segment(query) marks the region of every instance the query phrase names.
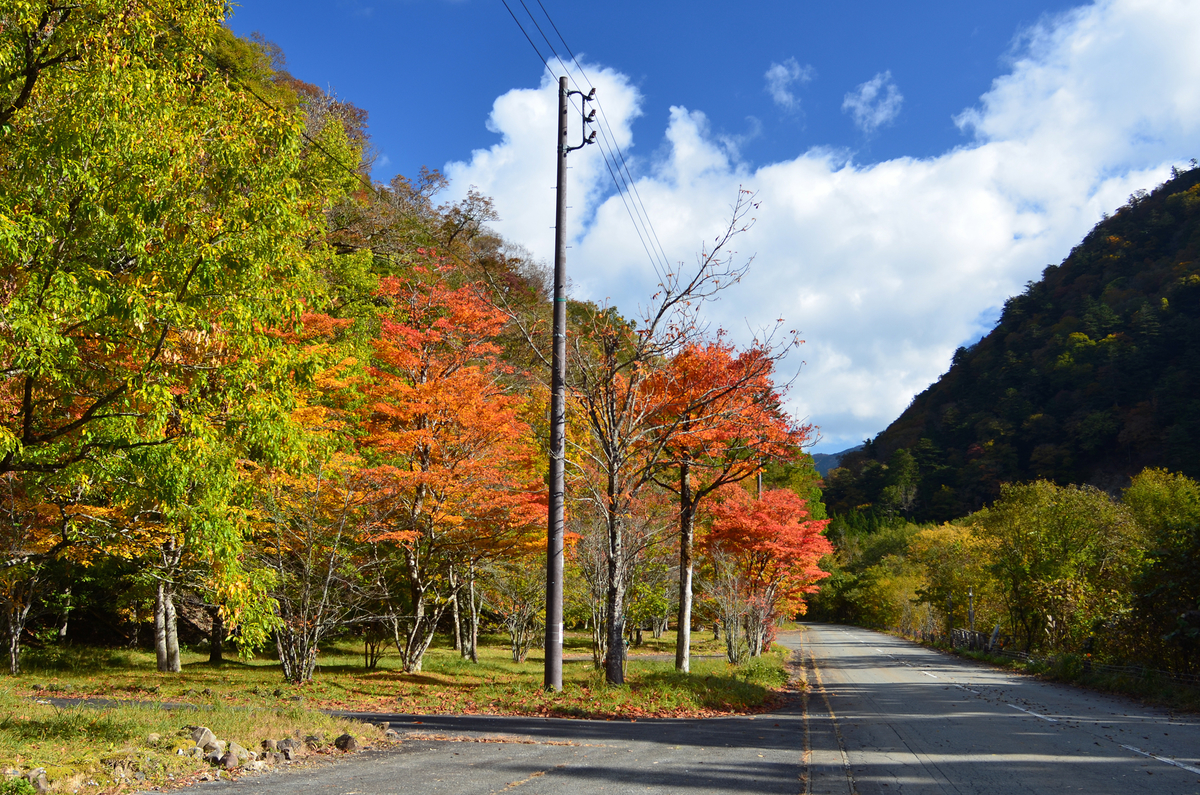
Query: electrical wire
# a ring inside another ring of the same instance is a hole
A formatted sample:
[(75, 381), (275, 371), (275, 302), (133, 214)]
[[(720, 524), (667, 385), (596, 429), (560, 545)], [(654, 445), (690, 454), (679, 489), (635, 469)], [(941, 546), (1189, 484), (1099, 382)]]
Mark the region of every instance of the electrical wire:
[[(633, 178), (623, 153), (615, 141), (615, 135), (611, 135), (611, 128), (602, 104), (596, 100), (604, 127), (608, 129), (621, 163), (621, 167), (628, 176), (628, 184), (639, 206), (645, 211), (640, 195), (637, 191), (636, 182)], [(584, 69), (555, 23), (541, 0), (537, 0), (539, 6), (560, 41), (585, 81), (591, 82)], [(665, 263), (669, 266), (669, 262), (647, 213), (646, 224)]]
[[(598, 100), (588, 100), (596, 103), (601, 113), (602, 124), (598, 125), (601, 136), (598, 141), (606, 167), (654, 271), (663, 279), (670, 270), (670, 262), (662, 248), (643, 202), (637, 192), (635, 182), (613, 133), (602, 105)], [(519, 0), (530, 20), (576, 90), (583, 94), (589, 93), (575, 79), (571, 69), (564, 62), (524, 0)], [(547, 70), (553, 74), (547, 61), (520, 20), (506, 0), (501, 0)], [(577, 59), (563, 39), (564, 45), (582, 76), (591, 84)], [(547, 13), (546, 17), (562, 41), (561, 34)], [(571, 105), (582, 114), (582, 109), (572, 97)], [(539, 5), (545, 14), (545, 8), (539, 1)]]

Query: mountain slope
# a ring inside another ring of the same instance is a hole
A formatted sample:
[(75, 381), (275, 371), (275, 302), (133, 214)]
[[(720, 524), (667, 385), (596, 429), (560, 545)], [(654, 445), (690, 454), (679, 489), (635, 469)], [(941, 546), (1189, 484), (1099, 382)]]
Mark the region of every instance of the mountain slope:
[[(976, 509), (999, 494), (999, 483), (1045, 478), (1062, 483), (1090, 483), (1114, 489), (1148, 464), (1200, 477), (1200, 168), (1177, 173), (1150, 195), (1141, 190), (1113, 216), (1101, 221), (1059, 266), (1051, 266), (1020, 295), (1008, 300), (997, 326), (974, 347), (957, 350), (950, 370), (914, 400), (908, 409), (857, 456), (848, 456), (831, 476), (828, 498), (835, 510), (882, 508), (924, 519), (948, 519)], [(890, 484), (890, 497), (871, 484)]]

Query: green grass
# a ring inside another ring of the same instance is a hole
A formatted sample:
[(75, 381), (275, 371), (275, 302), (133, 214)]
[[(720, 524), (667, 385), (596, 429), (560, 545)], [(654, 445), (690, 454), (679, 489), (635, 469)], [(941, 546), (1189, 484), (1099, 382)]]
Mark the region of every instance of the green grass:
[(277, 661), (266, 656), (211, 665), (201, 653), (184, 653), (181, 674), (158, 674), (152, 655), (144, 652), (91, 649), (32, 653), (25, 660), (25, 671), (17, 681), (68, 695), (272, 709), (301, 703), (307, 707), (355, 711), (434, 713), (546, 714), (601, 718), (704, 714), (761, 709), (781, 680), (783, 665), (775, 654), (738, 669), (722, 660), (703, 657), (721, 651), (709, 633), (698, 633), (693, 646), (692, 675), (677, 675), (672, 660), (647, 659), (647, 655), (673, 655), (673, 632), (630, 650), (625, 687), (609, 687), (591, 663), (589, 639), (584, 633), (569, 633), (564, 646), (568, 654), (588, 654), (587, 658), (564, 661), (562, 694), (542, 690), (543, 658), (540, 650), (533, 649), (524, 663), (513, 663), (503, 637), (483, 637), (477, 664), (463, 659), (444, 642), (427, 651), (421, 673), (403, 674), (394, 650), (382, 658), (376, 671), (365, 671), (359, 647), (351, 642), (326, 644), (313, 681), (297, 687), (284, 682)]

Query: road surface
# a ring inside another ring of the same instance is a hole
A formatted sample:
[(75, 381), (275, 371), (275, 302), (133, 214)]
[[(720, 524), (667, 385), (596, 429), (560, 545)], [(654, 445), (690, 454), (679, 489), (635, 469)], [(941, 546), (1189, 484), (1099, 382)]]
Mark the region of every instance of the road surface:
[(1200, 723), (1195, 715), (1175, 716), (1130, 701), (994, 670), (878, 633), (846, 627), (810, 626), (801, 646), (813, 688), (808, 711), (810, 754), (808, 783), (813, 793), (1048, 793), (1200, 793)]
[(991, 670), (884, 635), (854, 628), (811, 625), (804, 632), (784, 633), (778, 641), (798, 651), (810, 686), (809, 697), (768, 715), (700, 720), (593, 721), (475, 716), (362, 716), (373, 721), (388, 721), (407, 738), (398, 750), (372, 752), (336, 765), (201, 785), (204, 792), (233, 790), (266, 795), (301, 792), (317, 795), (383, 795), (387, 793), (514, 793), (518, 795), (582, 795), (586, 793), (888, 793), (1111, 793), (1200, 794), (1200, 722), (1193, 716), (1174, 716), (1126, 701)]

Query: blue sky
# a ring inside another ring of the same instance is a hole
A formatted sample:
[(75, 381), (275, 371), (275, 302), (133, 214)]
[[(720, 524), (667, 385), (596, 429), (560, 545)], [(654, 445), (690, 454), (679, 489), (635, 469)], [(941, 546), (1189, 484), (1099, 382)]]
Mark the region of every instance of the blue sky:
[[(1137, 189), (1152, 187), (1200, 152), (1200, 4), (1190, 0), (1096, 0), (1092, 2), (745, 2), (570, 3), (542, 0), (597, 90), (668, 261), (687, 263), (722, 224), (740, 185), (758, 191), (757, 224), (738, 241), (741, 258), (755, 257), (749, 275), (705, 311), (743, 343), (780, 316), (807, 341), (784, 369), (792, 414), (821, 426), (820, 453), (842, 450), (881, 430), (947, 368), (954, 349), (987, 331), (1004, 300), (1069, 252), (1087, 230)], [(500, 217), (494, 228), (538, 259), (552, 256), (554, 85), (500, 0), (337, 0), (323, 3), (244, 0), (230, 22), (237, 33), (258, 31), (284, 49), (292, 73), (368, 110), (380, 181), (427, 166), (443, 169), (453, 181), (445, 199), (452, 201), (473, 185), (494, 198)], [(598, 153), (595, 146), (573, 155), (569, 270), (577, 297), (613, 302), (629, 316), (654, 292), (656, 278)], [(535, 36), (520, 0), (508, 0)], [(537, 0), (524, 0), (543, 22)]]
[[(643, 114), (633, 125), (635, 139), (655, 139), (665, 124), (670, 106), (680, 105), (705, 111), (716, 134), (742, 139), (741, 154), (748, 163), (766, 163), (819, 145), (854, 149), (859, 162), (935, 155), (967, 141), (952, 117), (974, 103), (1001, 71), (1018, 33), (1047, 14), (1070, 8), (1072, 3), (1019, 0), (1003, 2), (753, 2), (734, 4), (696, 1), (583, 3), (542, 0), (572, 51), (627, 75), (644, 97)], [(494, 99), (514, 87), (536, 85), (542, 71), (541, 63), (500, 0), (335, 0), (331, 2), (242, 1), (230, 23), (243, 36), (257, 31), (283, 47), (294, 75), (335, 92), (369, 111), (374, 145), (387, 160), (375, 168), (376, 179), (415, 173), (420, 166), (440, 167), (496, 140), (483, 123)], [(845, 93), (887, 72), (903, 97), (902, 111), (886, 126), (867, 136), (843, 107)], [(774, 103), (763, 78), (773, 64), (788, 65), (790, 60), (803, 74), (787, 88), (798, 102), (790, 108)], [(525, 2), (545, 25), (537, 0)], [(519, 0), (509, 4), (528, 23)], [(543, 52), (547, 51), (533, 26), (527, 25)]]

